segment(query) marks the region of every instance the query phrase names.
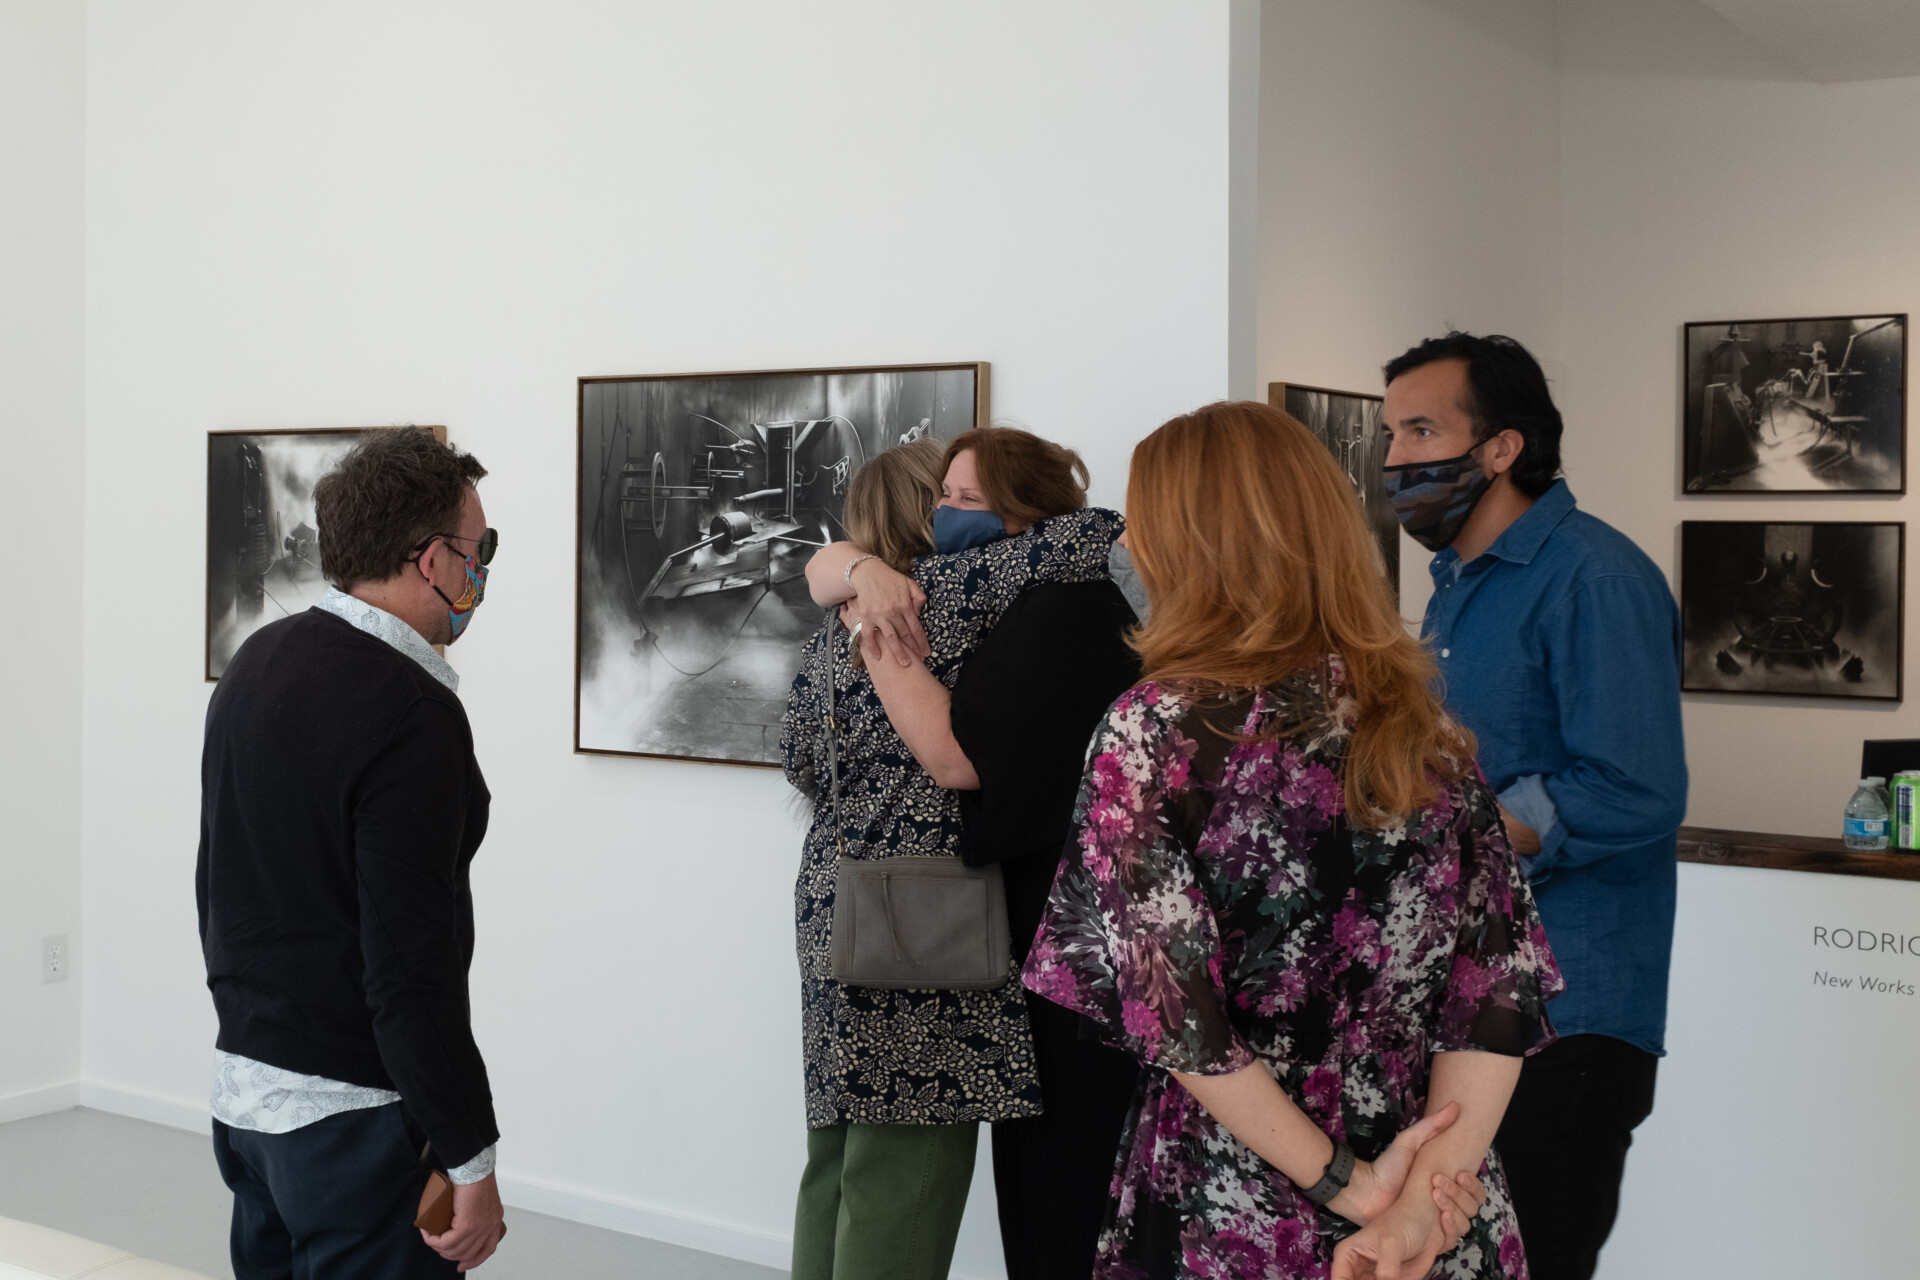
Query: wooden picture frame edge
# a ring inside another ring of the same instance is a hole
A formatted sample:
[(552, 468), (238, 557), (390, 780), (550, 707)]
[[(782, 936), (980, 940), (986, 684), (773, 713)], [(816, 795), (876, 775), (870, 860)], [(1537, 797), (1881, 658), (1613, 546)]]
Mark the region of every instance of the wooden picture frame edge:
[(575, 614), (572, 753), (577, 756), (673, 761), (762, 770), (783, 768), (779, 763), (654, 752), (636, 752), (581, 745), (581, 669), (584, 564), (580, 541), (584, 518), (584, 406), (588, 384), (734, 378), (817, 376), (850, 373), (975, 371), (975, 429), (990, 427), (990, 361), (962, 361), (791, 369), (622, 375), (587, 375), (576, 378), (576, 422), (574, 458), (576, 474), (576, 502), (572, 536), (575, 546)]
[[(430, 430), (441, 445), (448, 444), (448, 428), (442, 424), (420, 424), (400, 423), (366, 426), (296, 428), (217, 428), (206, 431), (208, 452), (205, 461), (208, 467), (205, 518), (203, 529), (202, 552), (211, 538), (213, 519), (213, 494), (211, 482), (212, 447), (215, 437), (355, 434), (368, 431), (418, 428)], [(220, 678), (211, 673), (211, 643), (212, 621), (210, 614), (211, 579), (203, 579), (203, 684), (217, 684)]]
[[(1846, 706), (1858, 703), (1904, 703), (1906, 580), (1906, 522), (1897, 520), (1775, 520), (1684, 520), (1680, 522), (1680, 537), (1675, 564), (1677, 584), (1676, 603), (1680, 613), (1682, 636), (1682, 657), (1679, 688), (1682, 693), (1739, 697), (1788, 698), (1811, 699)], [(1896, 624), (1894, 670), (1894, 692), (1890, 695), (1867, 695), (1851, 696), (1791, 691), (1746, 691), (1688, 686), (1685, 666), (1686, 620), (1685, 607), (1686, 591), (1685, 530), (1691, 525), (1844, 525), (1894, 528), (1896, 535), (1896, 595), (1893, 608)]]
[[(1903, 311), (1882, 311), (1842, 315), (1681, 322), (1680, 328), (1679, 429), (1680, 450), (1678, 496), (1684, 499), (1763, 498), (1777, 495), (1843, 498), (1907, 495), (1910, 445), (1909, 416), (1910, 358), (1911, 352), (1910, 313)], [(1900, 394), (1900, 468), (1898, 489), (1771, 489), (1761, 490), (1713, 489), (1687, 490), (1687, 467), (1688, 343), (1691, 329), (1746, 325), (1824, 323), (1855, 320), (1874, 317), (1892, 318), (1900, 321), (1901, 345)]]
[(1274, 381), (1269, 383), (1268, 394), (1268, 406), (1284, 411), (1284, 399), (1286, 391), (1290, 389), (1306, 392), (1341, 396), (1349, 398), (1384, 402), (1384, 393), (1356, 392), (1295, 382)]

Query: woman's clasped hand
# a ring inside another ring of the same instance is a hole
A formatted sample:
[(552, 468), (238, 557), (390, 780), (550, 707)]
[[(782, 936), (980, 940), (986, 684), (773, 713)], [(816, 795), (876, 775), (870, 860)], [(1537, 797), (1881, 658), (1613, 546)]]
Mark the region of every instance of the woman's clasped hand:
[(1428, 1141), (1453, 1125), (1461, 1113), (1458, 1104), (1450, 1102), (1440, 1110), (1403, 1130), (1375, 1162), (1357, 1161), (1346, 1190), (1329, 1206), (1364, 1228), (1387, 1217), (1402, 1200), (1409, 1202), (1401, 1217), (1409, 1221), (1426, 1220), (1431, 1228), (1431, 1241), (1423, 1236), (1420, 1245), (1439, 1244), (1436, 1254), (1450, 1249), (1462, 1236), (1487, 1199), (1485, 1188), (1472, 1173), (1462, 1172), (1450, 1178), (1436, 1172), (1425, 1189), (1410, 1182), (1417, 1154)]

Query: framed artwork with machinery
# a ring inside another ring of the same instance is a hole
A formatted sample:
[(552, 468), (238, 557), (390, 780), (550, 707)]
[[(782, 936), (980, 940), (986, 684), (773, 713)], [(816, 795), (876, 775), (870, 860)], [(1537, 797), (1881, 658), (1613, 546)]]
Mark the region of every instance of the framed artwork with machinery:
[(1683, 691), (1890, 700), (1902, 698), (1904, 582), (1904, 524), (1895, 522), (1777, 522), (1683, 521), (1680, 544), (1680, 595), (1683, 641)]
[[(261, 626), (316, 605), (328, 585), (321, 574), (313, 496), (314, 486), (349, 449), (372, 434), (392, 426), (300, 429), (216, 430), (208, 433), (207, 490), (208, 497), (205, 679), (216, 682), (241, 644)], [(435, 438), (446, 443), (446, 427), (431, 426)]]
[(840, 515), (851, 475), (879, 450), (924, 436), (946, 439), (988, 422), (989, 366), (983, 362), (730, 373), (584, 377), (578, 383), (578, 482), (575, 751), (775, 766), (786, 695), (804, 644), (823, 616), (808, 594), (803, 567), (817, 548), (845, 536)]
[(1683, 344), (1683, 490), (1689, 495), (1735, 493), (1905, 493), (1907, 317), (1904, 313), (1867, 316), (1709, 322), (1685, 325)]
[(1307, 426), (1329, 449), (1353, 485), (1382, 557), (1384, 572), (1398, 602), (1400, 567), (1400, 526), (1381, 482), (1388, 444), (1382, 425), (1383, 396), (1277, 382), (1269, 384), (1269, 403)]

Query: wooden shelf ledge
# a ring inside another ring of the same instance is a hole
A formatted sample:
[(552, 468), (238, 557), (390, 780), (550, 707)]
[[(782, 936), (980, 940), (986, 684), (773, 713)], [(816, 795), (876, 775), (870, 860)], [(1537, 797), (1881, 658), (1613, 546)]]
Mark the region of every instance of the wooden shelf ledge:
[(1915, 881), (1920, 881), (1920, 851), (1889, 850), (1882, 852), (1848, 851), (1841, 839), (1797, 836), (1699, 827), (1680, 827), (1678, 834), (1678, 860), (1684, 862)]

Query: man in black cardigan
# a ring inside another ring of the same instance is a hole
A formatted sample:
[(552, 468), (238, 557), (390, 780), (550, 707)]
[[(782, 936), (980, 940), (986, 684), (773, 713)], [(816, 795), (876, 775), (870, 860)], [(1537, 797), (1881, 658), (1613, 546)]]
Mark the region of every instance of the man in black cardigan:
[[(323, 571), (334, 586), (316, 608), (263, 627), (239, 649), (212, 697), (206, 724), (197, 896), (204, 957), (220, 1025), (212, 1099), (215, 1157), (235, 1198), (230, 1248), (236, 1280), (283, 1280), (294, 1275), (396, 1280), (453, 1274), (484, 1262), (505, 1230), (493, 1168), (497, 1135), (487, 1073), (471, 1030), (467, 975), (475, 940), (469, 866), (486, 830), (489, 800), (452, 670), (434, 647), (457, 639), (479, 604), (496, 541), (474, 486), (486, 470), (422, 429), (383, 431), (353, 450), (314, 490)], [(434, 1237), (411, 1226), (431, 1164), (455, 1183), (453, 1225)]]

